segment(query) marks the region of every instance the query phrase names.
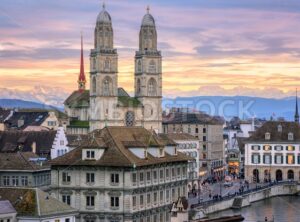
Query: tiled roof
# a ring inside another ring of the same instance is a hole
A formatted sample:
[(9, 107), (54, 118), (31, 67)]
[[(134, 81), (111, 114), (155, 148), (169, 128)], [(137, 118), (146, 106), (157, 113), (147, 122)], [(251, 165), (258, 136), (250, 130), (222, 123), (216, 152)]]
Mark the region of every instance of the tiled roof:
[(10, 109), (4, 109), (0, 107), (0, 123), (3, 123), (9, 115), (10, 115), (11, 111)]
[[(62, 156), (52, 160), (50, 164), (53, 166), (80, 165), (112, 166), (121, 167), (128, 167), (150, 165), (168, 162), (184, 162), (189, 160), (189, 157), (183, 154), (178, 152), (178, 155), (172, 156), (166, 153), (164, 157), (159, 158), (148, 155), (148, 158), (144, 159), (139, 158), (132, 153), (128, 148), (128, 146), (137, 145), (143, 145), (147, 144), (148, 147), (160, 147), (170, 143), (154, 133), (141, 127), (105, 127), (104, 129), (91, 132), (86, 139), (83, 140), (78, 147)], [(104, 153), (99, 160), (82, 160), (82, 150), (86, 147), (101, 148), (105, 149)]]
[(13, 153), (0, 153), (0, 171), (3, 170), (18, 170), (23, 171), (21, 170), (29, 171), (33, 171), (45, 169), (49, 169), (49, 166), (45, 165), (40, 165), (29, 160), (32, 158), (37, 158), (39, 157), (35, 154), (31, 152), (17, 152)]
[(78, 211), (64, 203), (59, 201), (48, 194), (42, 191), (37, 188), (20, 188), (16, 187), (12, 188), (0, 187), (0, 200), (9, 200), (17, 212), (17, 216), (22, 217), (41, 217), (62, 214), (72, 213), (76, 214)]
[[(300, 128), (299, 124), (294, 122), (276, 121), (269, 121), (265, 123), (252, 134), (247, 141), (261, 141), (280, 142), (291, 142), (300, 141)], [(292, 141), (288, 140), (288, 133), (292, 132), (293, 134), (294, 139)], [(270, 140), (265, 140), (265, 135), (266, 133), (270, 133)], [(282, 131), (278, 130), (278, 125), (281, 125)]]
[(160, 136), (164, 136), (170, 139), (175, 141), (178, 140), (188, 140), (193, 141), (198, 140), (198, 139), (190, 134), (186, 133), (169, 133), (167, 134), (160, 134)]
[(20, 129), (24, 129), (28, 126), (40, 126), (45, 120), (49, 115), (48, 111), (31, 111), (33, 112), (25, 111), (16, 111), (18, 112), (14, 112), (12, 116), (5, 122), (8, 127), (11, 128)]
[(211, 116), (207, 114), (203, 113), (197, 113), (179, 112), (173, 112), (163, 117), (163, 124), (206, 124), (217, 125), (221, 125), (225, 122), (224, 121), (221, 117), (215, 116)]
[(51, 149), (55, 138), (56, 132), (57, 131), (19, 131), (16, 130), (12, 131), (0, 131), (0, 152), (12, 152), (18, 150), (26, 152), (31, 151), (32, 151), (32, 146), (35, 141), (36, 144), (36, 153), (41, 156), (44, 155), (50, 155)]
[(0, 215), (3, 214), (7, 214), (16, 213), (16, 211), (12, 205), (8, 200), (0, 200)]

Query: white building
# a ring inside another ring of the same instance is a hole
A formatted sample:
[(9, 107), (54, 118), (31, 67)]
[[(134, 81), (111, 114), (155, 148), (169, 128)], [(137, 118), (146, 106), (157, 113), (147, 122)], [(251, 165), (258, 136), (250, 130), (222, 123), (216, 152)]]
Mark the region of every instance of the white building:
[(178, 151), (176, 143), (171, 140), (167, 140), (153, 132), (141, 127), (106, 127), (101, 130), (97, 130), (88, 134), (88, 137), (81, 142), (78, 147), (66, 154), (51, 161), (51, 192), (53, 196), (79, 210), (80, 214), (78, 221), (93, 222), (122, 222), (158, 221), (165, 222), (170, 222), (170, 209), (173, 201), (176, 201), (179, 196), (187, 196), (187, 186), (188, 178), (187, 174), (188, 162), (190, 158)]
[(283, 180), (299, 180), (300, 174), (300, 130), (299, 123), (295, 122), (290, 122), (268, 121), (252, 135), (245, 143), (245, 176), (247, 180), (260, 182), (272, 180), (282, 181)]
[(53, 159), (59, 156), (61, 156), (70, 151), (70, 147), (68, 146), (68, 142), (67, 137), (65, 133), (64, 127), (58, 127), (53, 143), (51, 150), (51, 159)]
[(196, 190), (198, 189), (199, 181), (199, 176), (201, 164), (200, 163), (200, 153), (199, 155), (200, 150), (199, 139), (189, 134), (185, 133), (171, 133), (167, 134), (161, 134), (162, 136), (166, 136), (178, 144), (178, 151), (183, 153), (192, 158), (189, 162), (188, 173), (189, 184), (188, 182), (188, 191)]
[(8, 200), (0, 200), (0, 221), (3, 222), (15, 222), (16, 220), (16, 216), (17, 212)]

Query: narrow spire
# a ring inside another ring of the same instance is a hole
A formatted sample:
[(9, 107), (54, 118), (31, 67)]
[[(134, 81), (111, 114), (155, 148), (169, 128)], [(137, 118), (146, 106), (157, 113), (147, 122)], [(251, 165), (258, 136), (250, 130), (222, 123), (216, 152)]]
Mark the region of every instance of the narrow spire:
[(147, 10), (147, 14), (149, 14), (150, 8), (149, 4), (146, 9)]
[(296, 90), (296, 103), (295, 112), (294, 121), (298, 123), (299, 123), (299, 119), (298, 104), (298, 100), (297, 91), (297, 87)]
[(83, 40), (82, 31), (81, 34), (81, 50), (80, 67), (80, 71), (78, 81), (78, 90), (81, 92), (85, 90), (85, 86), (86, 80), (84, 70), (84, 60), (83, 56), (84, 58), (83, 51)]

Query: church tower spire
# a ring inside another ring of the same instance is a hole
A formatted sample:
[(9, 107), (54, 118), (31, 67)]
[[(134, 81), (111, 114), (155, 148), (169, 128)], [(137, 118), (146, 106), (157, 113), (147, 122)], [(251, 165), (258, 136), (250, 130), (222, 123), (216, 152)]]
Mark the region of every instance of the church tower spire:
[(85, 90), (85, 86), (86, 80), (84, 70), (84, 66), (83, 49), (83, 38), (81, 33), (81, 50), (80, 67), (80, 71), (78, 81), (78, 90), (81, 92)]
[(297, 89), (296, 90), (296, 103), (295, 112), (294, 121), (298, 123), (299, 123), (299, 117), (298, 106), (298, 102)]

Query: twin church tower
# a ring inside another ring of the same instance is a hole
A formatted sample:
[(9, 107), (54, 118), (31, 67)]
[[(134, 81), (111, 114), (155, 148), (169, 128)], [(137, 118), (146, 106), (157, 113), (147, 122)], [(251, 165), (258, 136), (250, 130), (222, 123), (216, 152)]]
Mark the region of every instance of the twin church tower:
[[(65, 110), (70, 118), (69, 133), (78, 134), (83, 133), (82, 129), (76, 130), (76, 125), (81, 122), (88, 122), (88, 131), (92, 131), (96, 129), (100, 129), (106, 126), (140, 126), (160, 132), (162, 131), (162, 110), (161, 106), (162, 98), (162, 61), (161, 52), (157, 50), (157, 35), (154, 17), (149, 12), (149, 6), (147, 12), (143, 17), (139, 35), (139, 49), (135, 54), (134, 89), (134, 97), (130, 97), (128, 93), (122, 88), (118, 88), (118, 54), (113, 43), (113, 30), (111, 17), (103, 4), (103, 10), (98, 14), (94, 35), (94, 47), (91, 51), (90, 56), (90, 91), (85, 90), (85, 79), (82, 67), (80, 73), (78, 83), (80, 88), (73, 92), (65, 102)], [(81, 63), (83, 63), (83, 56), (81, 52)], [(77, 123), (72, 125), (72, 121)]]

